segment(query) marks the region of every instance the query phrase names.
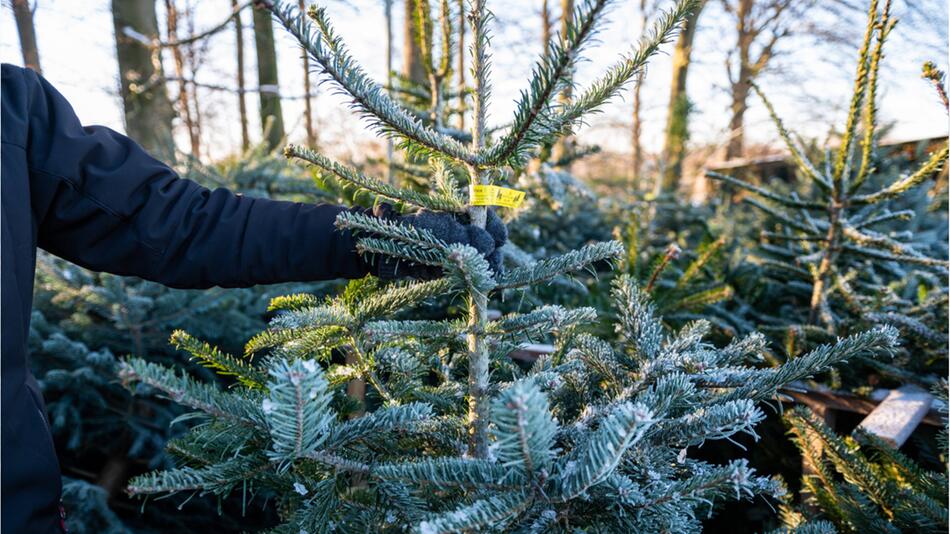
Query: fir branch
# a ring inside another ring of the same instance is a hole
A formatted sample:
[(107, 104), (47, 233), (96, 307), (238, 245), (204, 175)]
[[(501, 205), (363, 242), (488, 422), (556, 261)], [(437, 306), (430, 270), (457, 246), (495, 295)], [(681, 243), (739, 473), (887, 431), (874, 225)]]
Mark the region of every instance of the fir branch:
[(432, 234), (429, 230), (411, 225), (401, 223), (397, 220), (390, 220), (350, 211), (343, 211), (337, 216), (336, 223), (337, 228), (360, 232), (365, 232), (423, 249), (429, 249), (437, 251), (444, 251), (449, 247), (446, 243)]
[(485, 498), (463, 507), (433, 517), (419, 524), (414, 530), (417, 534), (447, 534), (467, 531), (476, 532), (484, 531), (490, 528), (498, 528), (526, 510), (531, 505), (531, 499), (526, 495), (519, 493), (506, 493)]
[(281, 312), (272, 319), (269, 325), (271, 332), (282, 330), (295, 330), (310, 329), (328, 326), (350, 327), (354, 323), (354, 319), (344, 307), (339, 305), (327, 305), (323, 306), (313, 307), (291, 311)]
[(877, 103), (878, 75), (881, 61), (883, 57), (883, 46), (886, 39), (896, 24), (890, 17), (890, 0), (886, 0), (879, 22), (877, 26), (875, 47), (870, 57), (866, 100), (863, 113), (864, 131), (864, 137), (862, 143), (861, 162), (857, 173), (849, 188), (849, 192), (853, 193), (861, 186), (872, 171), (872, 156), (876, 145), (877, 123)]
[(726, 244), (725, 238), (721, 237), (714, 241), (703, 245), (698, 251), (697, 257), (690, 263), (676, 282), (676, 288), (681, 289), (685, 288), (696, 276), (722, 249)]
[(816, 209), (827, 209), (827, 203), (803, 201), (794, 198), (778, 194), (768, 190), (724, 174), (712, 171), (707, 171), (706, 176), (710, 178), (724, 182), (749, 191), (769, 200), (776, 202), (785, 206), (793, 208)]
[(700, 310), (717, 303), (726, 301), (731, 298), (734, 294), (732, 287), (724, 284), (720, 284), (703, 290), (684, 295), (678, 299), (676, 303), (671, 306), (664, 308), (667, 313), (678, 310)]
[(867, 80), (869, 73), (870, 63), (869, 58), (874, 32), (879, 19), (878, 12), (878, 0), (871, 0), (868, 11), (868, 19), (865, 33), (859, 53), (857, 70), (847, 118), (840, 145), (835, 156), (832, 174), (832, 183), (837, 194), (842, 191), (841, 182), (847, 178), (845, 174), (852, 157), (852, 146), (858, 124), (858, 118), (861, 112), (863, 99), (867, 91)]
[(182, 330), (176, 330), (171, 335), (170, 342), (176, 349), (187, 351), (205, 367), (215, 370), (218, 374), (235, 377), (244, 385), (249, 388), (262, 389), (266, 379), (266, 374), (259, 369), (245, 362), (225, 353), (205, 342), (201, 342)]
[(184, 467), (177, 469), (149, 472), (135, 477), (129, 481), (126, 491), (132, 495), (145, 495), (163, 493), (173, 494), (177, 492), (203, 490), (221, 496), (226, 496), (234, 489), (254, 479), (273, 465), (265, 459), (256, 455), (248, 455), (231, 458), (211, 466), (199, 468)]
[(764, 400), (771, 397), (777, 389), (789, 383), (806, 378), (847, 360), (860, 357), (872, 357), (882, 355), (893, 355), (899, 344), (897, 330), (890, 326), (882, 326), (841, 339), (832, 345), (826, 344), (820, 346), (808, 353), (788, 361), (778, 368), (764, 371), (748, 383), (743, 385), (721, 399), (723, 401), (745, 398), (756, 400)]
[(596, 81), (574, 101), (566, 105), (550, 119), (550, 128), (562, 132), (568, 130), (587, 114), (595, 111), (608, 100), (614, 97), (624, 85), (640, 73), (650, 58), (659, 51), (660, 47), (674, 38), (683, 22), (700, 3), (696, 0), (678, 0), (675, 6), (668, 11), (662, 13), (633, 53), (611, 67), (601, 78)]
[(942, 170), (948, 158), (948, 145), (934, 152), (928, 160), (915, 172), (900, 179), (881, 190), (871, 194), (855, 196), (851, 200), (851, 204), (858, 205), (875, 204), (885, 200), (889, 200), (900, 196), (907, 191), (933, 176)]
[(312, 27), (294, 5), (281, 5), (281, 1), (275, 1), (271, 9), (279, 23), (289, 31), (320, 68), (340, 89), (352, 98), (352, 105), (381, 135), (423, 147), (433, 156), (445, 155), (464, 162), (470, 162), (474, 159), (470, 151), (457, 141), (425, 126), (390, 97), (384, 88), (371, 80), (352, 58), (341, 40), (335, 33), (329, 23), (324, 9), (312, 9), (307, 13), (320, 27), (320, 33), (314, 37)]
[(564, 502), (576, 498), (593, 486), (602, 482), (613, 472), (628, 449), (640, 440), (648, 429), (654, 424), (653, 413), (643, 405), (625, 402), (613, 407), (597, 429), (586, 442), (559, 463), (557, 491), (559, 501)]
[(543, 259), (529, 266), (515, 268), (505, 273), (495, 288), (500, 289), (512, 288), (537, 285), (548, 281), (560, 275), (570, 272), (581, 270), (601, 261), (620, 257), (623, 253), (623, 247), (617, 240), (586, 245), (579, 249), (570, 251), (564, 255)]
[(807, 157), (805, 152), (784, 125), (783, 121), (777, 114), (771, 102), (755, 82), (749, 82), (752, 88), (763, 102), (768, 112), (787, 148), (791, 154), (800, 172), (808, 179), (813, 181), (826, 192), (831, 191), (832, 185), (828, 177), (824, 176)]
[(491, 489), (515, 489), (523, 486), (525, 480), (523, 474), (512, 471), (493, 461), (463, 458), (434, 458), (419, 461), (378, 465), (373, 470), (373, 476), (382, 480), (419, 485), (430, 484), (438, 488)]
[(167, 398), (177, 403), (203, 412), (211, 416), (243, 424), (262, 425), (262, 417), (258, 402), (259, 396), (250, 392), (245, 393), (244, 397), (223, 392), (212, 386), (195, 381), (184, 372), (180, 376), (174, 370), (136, 358), (119, 362), (118, 375), (124, 386), (131, 391), (131, 384), (139, 382), (158, 390)]
[(287, 463), (301, 457), (310, 457), (325, 440), (328, 432), (335, 420), (335, 414), (330, 410), (331, 393), (321, 367), (313, 360), (295, 360), (291, 362), (281, 359), (274, 359), (267, 364), (271, 379), (267, 384), (269, 395), (261, 404), (272, 439), (270, 455), (273, 459)]
[(354, 473), (367, 474), (371, 473), (371, 467), (367, 464), (357, 461), (348, 459), (338, 455), (321, 450), (316, 450), (304, 453), (301, 457), (319, 462), (335, 469)]
[(470, 245), (452, 244), (448, 248), (443, 266), (446, 276), (454, 279), (458, 285), (465, 287), (474, 294), (485, 296), (496, 286), (493, 274), (485, 257)]
[(822, 421), (809, 411), (798, 406), (786, 418), (795, 425), (807, 428), (807, 432), (819, 439), (823, 445), (822, 449), (832, 462), (836, 470), (842, 474), (847, 481), (858, 486), (872, 501), (883, 509), (887, 515), (893, 516), (893, 508), (896, 501), (896, 489), (892, 482), (883, 479), (860, 452), (847, 446), (842, 439), (838, 436)]
[(366, 324), (363, 330), (363, 335), (369, 340), (376, 343), (382, 343), (387, 341), (412, 337), (427, 339), (440, 338), (454, 338), (462, 333), (462, 328), (458, 324), (451, 322), (423, 320), (404, 320), (400, 321), (390, 320), (383, 321), (373, 321)]
[(810, 235), (818, 235), (808, 226), (796, 220), (787, 214), (771, 207), (753, 198), (746, 198), (742, 201), (749, 204), (773, 217), (785, 225), (791, 228)]
[(636, 282), (627, 275), (621, 275), (613, 283), (611, 294), (614, 305), (618, 311), (618, 320), (614, 328), (628, 347), (629, 351), (636, 361), (643, 362), (655, 359), (659, 355), (664, 338), (662, 326), (656, 315), (656, 309), (649, 297), (640, 290)]
[(772, 494), (780, 493), (774, 481), (767, 478), (754, 476), (754, 469), (750, 468), (746, 459), (732, 460), (728, 465), (706, 467), (692, 477), (669, 484), (650, 498), (637, 501), (628, 506), (633, 512), (660, 508), (674, 502), (685, 500), (710, 505), (716, 498), (733, 497), (737, 500), (744, 496), (751, 497), (757, 493), (767, 492)]
[(896, 220), (905, 221), (911, 220), (916, 214), (913, 210), (902, 210), (894, 212), (887, 210), (884, 213), (861, 220), (856, 220), (852, 219), (851, 223), (855, 228), (859, 229), (889, 222)]
[(480, 155), (481, 164), (488, 166), (507, 164), (517, 168), (522, 166), (533, 149), (549, 141), (560, 132), (556, 124), (549, 121), (554, 110), (551, 103), (554, 96), (570, 83), (571, 68), (577, 60), (580, 50), (595, 34), (595, 27), (610, 0), (587, 0), (572, 12), (566, 34), (545, 44), (545, 54), (534, 66), (527, 90), (523, 90), (517, 103), (513, 123), (508, 133)]
[(284, 148), (284, 155), (289, 158), (297, 158), (306, 161), (322, 170), (332, 173), (345, 182), (361, 190), (367, 191), (378, 197), (411, 205), (420, 208), (436, 211), (460, 213), (464, 211), (465, 205), (456, 198), (432, 194), (424, 194), (411, 190), (398, 188), (367, 176), (356, 170), (338, 163), (306, 147), (291, 144)]
[(298, 310), (318, 306), (321, 302), (315, 295), (303, 293), (300, 294), (286, 295), (275, 297), (269, 303), (267, 310), (269, 312), (288, 310)]
[(841, 249), (852, 254), (878, 260), (893, 261), (898, 263), (915, 264), (945, 269), (948, 263), (946, 260), (941, 260), (918, 255), (897, 254), (887, 251), (860, 246), (843, 244)]
[(871, 458), (875, 463), (883, 465), (892, 476), (910, 487), (916, 492), (922, 492), (931, 499), (940, 502), (946, 502), (948, 497), (948, 480), (945, 473), (925, 471), (915, 462), (890, 444), (859, 426), (855, 429), (854, 436), (859, 443), (871, 449)]
[(922, 69), (921, 77), (931, 82), (937, 94), (940, 101), (945, 109), (950, 113), (950, 101), (944, 86), (946, 75), (932, 61), (928, 61), (923, 64)]
[(489, 324), (488, 333), (498, 335), (506, 335), (556, 332), (560, 332), (579, 324), (594, 322), (598, 316), (593, 308), (587, 307), (570, 310), (554, 305), (546, 305), (524, 314), (512, 314)]
[(380, 435), (397, 430), (409, 429), (418, 423), (426, 420), (433, 416), (432, 408), (430, 404), (414, 402), (399, 406), (382, 408), (358, 418), (338, 424), (331, 428), (323, 445), (327, 449), (334, 449), (363, 439), (380, 437)]
[(916, 257), (920, 260), (933, 260), (945, 264), (947, 262), (926, 257), (911, 246), (899, 242), (885, 235), (869, 230), (861, 231), (848, 225), (842, 225), (842, 234), (860, 247), (872, 247), (886, 250), (895, 255)]
[(419, 282), (398, 283), (387, 286), (380, 292), (367, 299), (361, 301), (354, 311), (357, 313), (357, 321), (362, 322), (368, 319), (391, 315), (401, 310), (418, 305), (428, 299), (452, 293), (456, 288), (452, 280), (445, 278), (435, 280)]
[(655, 425), (650, 431), (651, 437), (667, 443), (677, 443), (683, 446), (701, 446), (707, 440), (728, 439), (739, 433), (746, 433), (758, 439), (753, 427), (765, 419), (765, 414), (755, 406), (755, 402), (749, 399), (737, 399), (699, 408), (679, 417)]
[(244, 351), (247, 356), (263, 350), (280, 346), (290, 342), (297, 341), (307, 333), (327, 327), (347, 328), (352, 324), (353, 319), (346, 310), (339, 306), (323, 306), (315, 308), (308, 308), (296, 311), (282, 313), (274, 318), (270, 324), (270, 328), (254, 336), (246, 343)]
[(492, 402), (492, 416), (495, 438), (492, 448), (496, 456), (505, 468), (514, 468), (526, 474), (529, 480), (544, 479), (549, 475), (555, 452), (554, 447), (558, 426), (551, 413), (547, 397), (532, 379), (517, 381)]
[[(445, 255), (442, 251), (430, 248), (397, 242), (389, 239), (367, 238), (359, 238), (356, 247), (357, 252), (364, 256), (369, 256), (372, 263), (376, 255), (380, 255), (396, 259), (400, 259), (423, 265), (441, 266), (445, 260)], [(396, 276), (400, 274), (398, 270), (401, 262), (396, 265)]]
[(441, 33), (441, 55), (439, 67), (434, 74), (440, 80), (445, 79), (451, 72), (452, 51), (454, 47), (453, 30), (450, 15), (451, 15), (448, 0), (441, 0), (440, 5), (439, 18)]

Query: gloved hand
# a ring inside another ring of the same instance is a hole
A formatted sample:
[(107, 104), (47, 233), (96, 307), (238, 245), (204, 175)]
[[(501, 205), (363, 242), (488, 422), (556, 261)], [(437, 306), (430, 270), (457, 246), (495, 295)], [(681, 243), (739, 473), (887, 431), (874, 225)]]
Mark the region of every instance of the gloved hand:
[[(427, 230), (440, 239), (448, 244), (462, 243), (473, 247), (485, 257), (491, 269), (496, 275), (501, 274), (503, 268), (500, 247), (506, 243), (508, 235), (507, 227), (494, 211), (489, 207), (485, 229), (469, 224), (467, 215), (456, 215), (422, 210), (410, 215), (401, 216), (395, 213), (391, 204), (382, 203), (373, 208), (373, 216), (397, 221), (401, 224), (408, 225)], [(441, 267), (422, 265), (392, 258), (378, 257), (371, 267), (371, 272), (378, 277), (384, 279), (404, 278), (431, 279), (438, 278), (442, 273)]]

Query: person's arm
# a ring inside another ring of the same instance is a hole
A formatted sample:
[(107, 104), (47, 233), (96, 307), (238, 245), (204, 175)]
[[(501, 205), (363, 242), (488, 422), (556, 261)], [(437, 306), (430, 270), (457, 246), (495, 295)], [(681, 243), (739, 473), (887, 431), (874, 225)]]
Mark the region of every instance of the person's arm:
[(140, 277), (175, 287), (243, 286), (280, 282), (363, 277), (368, 267), (358, 256), (351, 235), (334, 227), (335, 218), (344, 208), (327, 205), (313, 205), (243, 197), (222, 189), (212, 191), (177, 176), (170, 168), (152, 157), (131, 139), (102, 126), (83, 127), (65, 98), (41, 77), (24, 69), (23, 79), (28, 109), (27, 143), (33, 207), (40, 206), (43, 212), (38, 214), (38, 245), (51, 253), (91, 269)]

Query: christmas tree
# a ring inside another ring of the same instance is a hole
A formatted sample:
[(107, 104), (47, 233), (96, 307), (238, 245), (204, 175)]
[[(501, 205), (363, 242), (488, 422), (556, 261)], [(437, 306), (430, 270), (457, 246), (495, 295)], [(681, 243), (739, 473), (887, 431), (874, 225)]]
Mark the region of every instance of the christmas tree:
[[(778, 368), (759, 369), (753, 365), (765, 348), (762, 336), (753, 334), (719, 349), (703, 340), (710, 323), (694, 321), (676, 332), (667, 331), (633, 278), (620, 277), (613, 288), (618, 342), (612, 343), (581, 332), (598, 318), (594, 309), (549, 305), (488, 320), (488, 301), (621, 256), (618, 242), (597, 242), (506, 270), (494, 269), (473, 247), (445, 244), (428, 229), (354, 212), (344, 212), (336, 225), (359, 236), (358, 251), (372, 260), (431, 266), (442, 275), (431, 280), (385, 283), (371, 277), (354, 282), (332, 299), (302, 293), (273, 299), (271, 326), (248, 342), (242, 355), (232, 355), (181, 331), (173, 334), (172, 342), (235, 383), (227, 390), (167, 367), (133, 358), (122, 363), (121, 375), (126, 386), (140, 393), (156, 392), (194, 411), (187, 419), (199, 423), (169, 446), (180, 467), (143, 475), (129, 483), (132, 494), (197, 493), (240, 496), (246, 501), (276, 502), (282, 521), (276, 532), (390, 531), (445, 532), (504, 530), (547, 532), (577, 528), (694, 531), (716, 500), (783, 493), (779, 482), (755, 474), (743, 460), (719, 466), (690, 458), (689, 449), (704, 442), (750, 432), (763, 415), (756, 402), (772, 399), (777, 388), (848, 359), (892, 352), (897, 347), (896, 330), (884, 326), (822, 346)], [(554, 103), (582, 49), (591, 39), (610, 1), (590, 0), (579, 4), (564, 35), (553, 40), (539, 61), (509, 127), (489, 143), (487, 136), (489, 14), (483, 0), (471, 1), (468, 16), (475, 42), (472, 47), (474, 127), (467, 145), (395, 101), (354, 62), (322, 9), (310, 8), (306, 17), (292, 7), (273, 5), (274, 13), (324, 73), (381, 134), (397, 141), (407, 152), (429, 159), (434, 168), (426, 194), (380, 181), (303, 147), (291, 145), (285, 151), (349, 188), (412, 210), (443, 211), (480, 227), (493, 220), (478, 197), (507, 176), (506, 168), (522, 169), (528, 160), (619, 91), (672, 35), (695, 2), (681, 0), (660, 18), (639, 46), (569, 103)], [(552, 340), (555, 350), (527, 367), (507, 357), (527, 338)], [(448, 294), (465, 305), (461, 313), (421, 319), (412, 310)], [(456, 182), (466, 178), (471, 194), (467, 199)]]
[[(907, 343), (893, 363), (868, 361), (875, 370), (900, 382), (911, 380), (929, 384), (947, 372), (947, 271), (946, 218), (938, 206), (945, 205), (945, 194), (930, 195), (923, 185), (944, 170), (949, 152), (945, 143), (909, 172), (898, 174), (894, 165), (884, 160), (878, 148), (877, 102), (879, 73), (885, 43), (895, 25), (890, 2), (871, 1), (848, 113), (838, 146), (827, 150), (822, 161), (811, 157), (784, 125), (761, 90), (753, 85), (772, 117), (805, 185), (785, 192), (781, 187), (764, 187), (712, 171), (707, 176), (751, 194), (743, 200), (767, 216), (767, 230), (761, 231), (761, 244), (756, 260), (764, 279), (746, 297), (765, 301), (762, 307), (752, 311), (762, 330), (774, 335), (790, 358), (818, 343), (827, 342), (836, 336), (886, 324), (899, 328)], [(847, 385), (865, 386), (868, 366), (855, 367)]]
[(808, 463), (815, 468), (802, 478), (802, 490), (810, 510), (803, 513), (788, 506), (782, 508), (782, 517), (788, 526), (804, 525), (807, 516), (820, 517), (834, 524), (840, 532), (945, 532), (948, 528), (947, 452), (946, 414), (947, 384), (945, 380), (933, 390), (941, 402), (941, 408), (944, 413), (944, 426), (939, 435), (939, 471), (929, 471), (885, 441), (859, 428), (850, 436), (838, 436), (819, 418), (806, 409), (799, 407), (785, 415), (795, 443)]

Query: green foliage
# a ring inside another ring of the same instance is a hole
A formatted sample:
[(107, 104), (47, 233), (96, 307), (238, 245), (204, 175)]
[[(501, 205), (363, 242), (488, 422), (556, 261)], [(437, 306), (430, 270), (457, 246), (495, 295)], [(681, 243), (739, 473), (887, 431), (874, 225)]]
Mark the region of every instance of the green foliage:
[[(443, 242), (426, 229), (345, 211), (336, 226), (357, 236), (356, 250), (373, 262), (384, 256), (442, 269), (436, 280), (386, 283), (370, 278), (352, 281), (340, 295), (324, 299), (299, 294), (272, 300), (270, 326), (245, 344), (244, 358), (231, 356), (180, 332), (173, 339), (206, 365), (238, 380), (228, 389), (135, 357), (119, 364), (124, 384), (138, 394), (160, 394), (193, 410), (175, 422), (196, 422), (169, 446), (177, 467), (136, 476), (127, 487), (134, 495), (193, 493), (275, 503), (281, 517), (277, 532), (626, 531), (696, 531), (718, 502), (784, 494), (778, 480), (756, 474), (745, 459), (719, 463), (697, 459), (696, 447), (747, 434), (765, 417), (757, 403), (775, 400), (778, 389), (850, 359), (872, 359), (897, 350), (897, 331), (885, 325), (825, 344), (776, 368), (758, 368), (766, 344), (763, 336), (754, 333), (720, 348), (706, 340), (712, 324), (680, 316), (676, 331), (663, 324), (650, 295), (670, 310), (696, 312), (716, 302), (725, 284), (708, 268), (721, 245), (713, 241), (670, 275), (671, 256), (643, 269), (640, 247), (624, 267), (645, 276), (618, 275), (611, 295), (616, 331), (608, 340), (583, 331), (599, 320), (595, 308), (550, 304), (489, 319), (489, 301), (562, 283), (625, 255), (621, 242), (583, 239), (553, 253), (530, 254), (509, 247), (505, 257), (513, 267), (496, 273), (473, 247)], [(298, 146), (286, 152), (332, 175), (337, 190), (400, 203), (405, 210), (424, 209), (445, 212), (475, 226), (485, 226), (485, 207), (467, 205), (455, 181), (467, 177), (468, 185), (508, 180), (546, 144), (565, 134), (619, 91), (673, 35), (696, 2), (681, 0), (663, 14), (639, 45), (569, 103), (554, 102), (569, 72), (596, 31), (610, 0), (580, 2), (563, 37), (550, 44), (534, 71), (510, 126), (490, 140), (485, 122), (490, 86), (488, 10), (482, 0), (471, 0), (468, 16), (473, 36), (473, 128), (468, 144), (440, 124), (449, 113), (441, 107), (451, 45), (448, 3), (440, 2), (442, 61), (436, 66), (434, 28), (428, 1), (419, 3), (420, 42), (429, 76), (429, 113), (409, 109), (368, 77), (333, 30), (325, 10), (313, 8), (305, 15), (279, 2), (273, 12), (331, 82), (381, 135), (398, 141), (414, 159), (405, 167), (414, 177), (413, 188), (388, 184)], [(508, 356), (526, 341), (553, 342), (556, 351), (522, 366)], [(571, 187), (573, 180), (544, 170), (526, 176)], [(436, 299), (444, 305), (427, 316), (419, 312)]]
[[(947, 370), (947, 257), (945, 217), (926, 213), (926, 206), (935, 200), (920, 186), (944, 172), (949, 152), (945, 143), (906, 173), (885, 162), (877, 144), (877, 85), (884, 45), (896, 22), (890, 14), (890, 1), (880, 9), (876, 0), (870, 3), (866, 33), (861, 50), (848, 114), (838, 147), (828, 150), (823, 162), (811, 157), (785, 127), (760, 89), (755, 86), (796, 164), (803, 186), (784, 192), (780, 186), (766, 187), (714, 172), (707, 176), (748, 193), (744, 201), (764, 214), (766, 222), (755, 262), (759, 265), (762, 280), (744, 297), (760, 301), (754, 317), (785, 347), (789, 359), (814, 345), (838, 336), (885, 324), (897, 327), (908, 341), (894, 365), (873, 364), (877, 371), (898, 380), (915, 380), (930, 384)], [(868, 369), (863, 365), (849, 385), (862, 385)], [(933, 230), (920, 228), (923, 219), (935, 222)]]
[(838, 436), (814, 414), (803, 408), (797, 408), (785, 416), (793, 440), (805, 458), (814, 467), (814, 474), (806, 474), (801, 483), (807, 504), (820, 511), (820, 516), (835, 524), (840, 532), (864, 532), (870, 530), (882, 532), (943, 532), (949, 529), (947, 504), (947, 471), (935, 472), (925, 470), (891, 445), (873, 435), (858, 429), (851, 438)]
[[(433, 388), (431, 381), (384, 395), (381, 390), (395, 381), (385, 374), (372, 383), (384, 403), (355, 419), (343, 420), (340, 401), (345, 384), (328, 379), (319, 364), (287, 343), (262, 364), (269, 377), (263, 397), (245, 384), (225, 392), (136, 359), (122, 364), (125, 380), (147, 384), (210, 416), (211, 423), (193, 428), (188, 441), (202, 446), (199, 454), (182, 454), (189, 446), (171, 449), (189, 464), (178, 469), (139, 477), (129, 487), (136, 494), (201, 491), (224, 495), (236, 491), (274, 495), (286, 506), (285, 520), (304, 529), (303, 517), (321, 517), (343, 529), (358, 524), (381, 530), (394, 521), (422, 532), (448, 532), (502, 525), (527, 525), (551, 518), (551, 524), (596, 525), (648, 530), (685, 528), (698, 511), (713, 500), (782, 493), (773, 480), (757, 476), (743, 461), (718, 466), (689, 458), (689, 447), (750, 432), (763, 416), (753, 401), (772, 398), (779, 387), (847, 359), (893, 349), (895, 332), (885, 329), (846, 339), (774, 370), (749, 367), (763, 348), (761, 337), (750, 337), (718, 350), (702, 340), (708, 325), (696, 324), (671, 335), (653, 313), (653, 306), (630, 278), (621, 277), (615, 284), (614, 300), (623, 311), (618, 327), (625, 332), (618, 347), (584, 334), (576, 338), (560, 361), (539, 361), (528, 374), (496, 361), (496, 373), (514, 378), (493, 398), (490, 452), (486, 459), (457, 456), (465, 441), (460, 420), (453, 418), (464, 399), (450, 396), (450, 376)], [(411, 334), (385, 339), (369, 359), (377, 361), (372, 371), (384, 373), (393, 368), (383, 362), (402, 354), (415, 361), (426, 361), (425, 335), (440, 323), (427, 321)], [(394, 486), (404, 487), (416, 505), (413, 514), (387, 522), (383, 493)], [(415, 401), (423, 391), (443, 397), (440, 408)], [(372, 342), (358, 328), (349, 343), (369, 348)], [(376, 496), (367, 501), (352, 493), (351, 485)], [(223, 438), (218, 422), (228, 422), (233, 431)], [(322, 498), (307, 498), (312, 488), (321, 488)], [(443, 424), (456, 429), (446, 436)]]

